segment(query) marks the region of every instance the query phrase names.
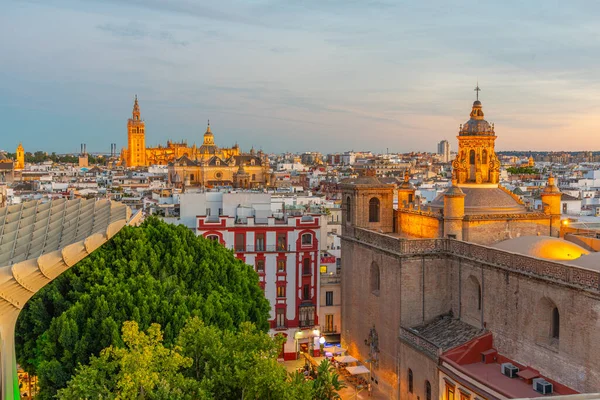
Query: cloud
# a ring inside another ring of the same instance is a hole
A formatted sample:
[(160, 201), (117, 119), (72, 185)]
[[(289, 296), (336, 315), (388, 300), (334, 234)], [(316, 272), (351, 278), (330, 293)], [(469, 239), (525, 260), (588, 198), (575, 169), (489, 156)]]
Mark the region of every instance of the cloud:
[(145, 38), (161, 41), (176, 46), (187, 46), (189, 42), (182, 40), (176, 39), (174, 35), (170, 32), (165, 30), (152, 30), (141, 24), (135, 23), (132, 22), (126, 25), (110, 23), (106, 23), (96, 26), (99, 30), (110, 34), (113, 36), (120, 38), (133, 39), (147, 39)]

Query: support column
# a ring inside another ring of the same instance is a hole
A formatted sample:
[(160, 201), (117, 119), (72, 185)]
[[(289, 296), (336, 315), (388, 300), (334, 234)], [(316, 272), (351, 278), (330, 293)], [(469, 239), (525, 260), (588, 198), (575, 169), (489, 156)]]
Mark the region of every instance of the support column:
[(15, 310), (3, 314), (0, 320), (0, 343), (2, 400), (16, 400), (20, 399), (20, 395), (17, 370), (16, 364), (15, 345), (14, 340), (16, 323), (20, 310)]

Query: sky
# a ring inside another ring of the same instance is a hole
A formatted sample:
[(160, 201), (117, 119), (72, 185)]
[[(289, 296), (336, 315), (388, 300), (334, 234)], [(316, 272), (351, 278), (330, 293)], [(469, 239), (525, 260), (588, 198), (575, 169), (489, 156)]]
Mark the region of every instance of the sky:
[(597, 128), (600, 122), (600, 3), (592, 1), (449, 1), (289, 0), (281, 1), (245, 0), (194, 1), (190, 0), (7, 0), (0, 6), (0, 148), (12, 151), (21, 141), (27, 151), (76, 152), (84, 142), (89, 152), (108, 152), (112, 142), (120, 149), (127, 143), (126, 125), (136, 93), (146, 125), (146, 145), (165, 144), (168, 139), (200, 143), (209, 118), (217, 145), (224, 147), (239, 143), (243, 151), (253, 146), (268, 152), (301, 151), (339, 152), (348, 150), (382, 152), (435, 151), (438, 141), (448, 139), (455, 150), (458, 126), (468, 120), (478, 81), (486, 120), (496, 123), (496, 150), (600, 150)]

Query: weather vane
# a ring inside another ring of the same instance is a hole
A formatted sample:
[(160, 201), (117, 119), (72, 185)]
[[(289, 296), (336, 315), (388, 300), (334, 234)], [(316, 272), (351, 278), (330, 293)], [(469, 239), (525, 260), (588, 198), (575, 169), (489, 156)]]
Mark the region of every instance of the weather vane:
[(479, 90), (480, 92), (481, 90), (478, 85), (478, 81), (477, 84), (477, 85), (475, 89), (473, 90), (476, 91), (476, 100), (478, 101)]

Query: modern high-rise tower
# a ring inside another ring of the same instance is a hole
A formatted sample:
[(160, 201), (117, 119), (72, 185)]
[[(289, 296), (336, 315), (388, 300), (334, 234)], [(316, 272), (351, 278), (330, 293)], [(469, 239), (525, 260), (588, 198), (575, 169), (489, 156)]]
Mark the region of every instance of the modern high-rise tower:
[(437, 148), (437, 154), (441, 156), (442, 162), (449, 162), (450, 160), (450, 145), (448, 141), (447, 140), (443, 140), (438, 143)]

